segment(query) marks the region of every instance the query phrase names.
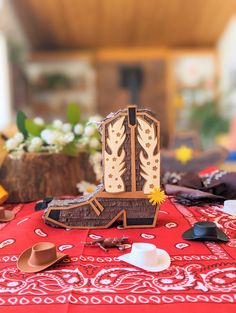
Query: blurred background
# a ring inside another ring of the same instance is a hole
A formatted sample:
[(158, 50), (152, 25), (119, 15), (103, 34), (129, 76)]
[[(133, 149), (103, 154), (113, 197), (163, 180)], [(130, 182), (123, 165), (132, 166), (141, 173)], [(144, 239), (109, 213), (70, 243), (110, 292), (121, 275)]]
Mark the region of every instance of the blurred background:
[(220, 144), (226, 147), (233, 153), (236, 149), (236, 0), (52, 0), (0, 0), (0, 131), (8, 131), (14, 123), (16, 112), (22, 110), (32, 117), (40, 116), (47, 120), (64, 117), (67, 103), (78, 103), (85, 118), (95, 114), (105, 116), (112, 111), (125, 107), (129, 103), (137, 103), (139, 107), (148, 108), (155, 112), (162, 125), (162, 146), (166, 147), (174, 132), (194, 130), (199, 133), (203, 147)]

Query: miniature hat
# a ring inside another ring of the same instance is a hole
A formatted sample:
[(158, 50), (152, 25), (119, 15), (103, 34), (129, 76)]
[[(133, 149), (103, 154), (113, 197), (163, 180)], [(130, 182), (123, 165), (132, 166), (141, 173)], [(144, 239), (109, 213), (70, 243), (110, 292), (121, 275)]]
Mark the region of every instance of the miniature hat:
[(13, 212), (9, 210), (7, 210), (2, 206), (0, 206), (0, 222), (7, 222), (12, 220), (12, 218), (13, 220), (15, 216)]
[(127, 254), (118, 257), (119, 260), (124, 261), (128, 263), (143, 269), (147, 271), (154, 272), (158, 272), (162, 271), (166, 269), (170, 266), (170, 257), (168, 253), (164, 250), (160, 249), (157, 249), (155, 245), (151, 244), (143, 243), (134, 243), (132, 246), (131, 252)]
[(203, 221), (205, 222), (198, 222), (193, 225), (190, 229), (183, 233), (182, 237), (186, 240), (195, 240), (214, 241), (219, 241), (228, 242), (229, 240), (228, 236), (221, 230), (217, 227), (217, 225), (213, 222)]
[(56, 252), (56, 249), (55, 244), (48, 242), (39, 242), (32, 247), (25, 250), (20, 256), (18, 260), (17, 265), (18, 269), (22, 271), (23, 272), (29, 273), (33, 273), (41, 271), (45, 269), (64, 258), (67, 255), (59, 252)]
[(224, 203), (223, 212), (229, 214), (236, 216), (236, 200), (228, 200), (224, 201)]

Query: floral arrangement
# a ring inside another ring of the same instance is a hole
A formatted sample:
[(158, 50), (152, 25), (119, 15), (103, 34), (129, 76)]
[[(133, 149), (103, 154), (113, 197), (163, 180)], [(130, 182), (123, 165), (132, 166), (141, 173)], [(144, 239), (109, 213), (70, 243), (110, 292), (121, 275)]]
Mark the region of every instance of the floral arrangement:
[(25, 153), (31, 152), (38, 153), (63, 153), (72, 156), (77, 156), (80, 152), (85, 151), (90, 155), (90, 161), (93, 166), (97, 179), (100, 180), (102, 175), (101, 168), (101, 148), (100, 135), (97, 128), (99, 123), (102, 119), (102, 117), (98, 115), (92, 116), (86, 121), (81, 120), (80, 108), (75, 104), (69, 104), (67, 108), (67, 120), (64, 124), (62, 120), (55, 120), (51, 123), (46, 123), (40, 116), (30, 120), (22, 111), (17, 113), (17, 124), (18, 132), (6, 141), (5, 147), (11, 158), (19, 159)]

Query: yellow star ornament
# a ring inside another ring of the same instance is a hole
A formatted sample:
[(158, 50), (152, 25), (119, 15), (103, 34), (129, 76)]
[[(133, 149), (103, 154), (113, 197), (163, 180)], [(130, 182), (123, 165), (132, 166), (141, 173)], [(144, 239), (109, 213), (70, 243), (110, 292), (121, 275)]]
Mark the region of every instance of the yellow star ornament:
[(180, 161), (183, 164), (185, 164), (191, 160), (193, 156), (193, 150), (190, 148), (184, 145), (181, 146), (175, 150), (175, 156), (176, 160)]
[(165, 202), (166, 198), (165, 192), (158, 187), (156, 187), (148, 194), (147, 198), (148, 196), (149, 202), (153, 205), (159, 204), (157, 205), (159, 205)]

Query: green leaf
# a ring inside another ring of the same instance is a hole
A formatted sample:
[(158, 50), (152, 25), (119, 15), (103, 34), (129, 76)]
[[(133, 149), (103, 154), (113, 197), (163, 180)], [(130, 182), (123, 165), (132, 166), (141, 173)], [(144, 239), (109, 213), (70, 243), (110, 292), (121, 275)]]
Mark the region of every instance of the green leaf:
[(73, 142), (69, 142), (71, 143), (66, 144), (63, 149), (63, 153), (67, 155), (75, 157), (76, 156), (78, 156), (78, 150), (76, 144)]
[(67, 118), (68, 122), (74, 125), (80, 122), (80, 109), (78, 105), (74, 103), (72, 103), (68, 105), (67, 110)]
[(23, 133), (23, 134), (25, 138), (28, 137), (28, 133), (26, 128), (25, 126), (25, 122), (27, 118), (27, 116), (21, 111), (20, 110), (17, 114), (16, 121), (17, 127), (20, 132)]
[(26, 119), (25, 122), (25, 127), (29, 134), (30, 133), (32, 135), (36, 136), (40, 136), (41, 131), (44, 129), (44, 126), (39, 125), (35, 123), (31, 120), (30, 119)]

